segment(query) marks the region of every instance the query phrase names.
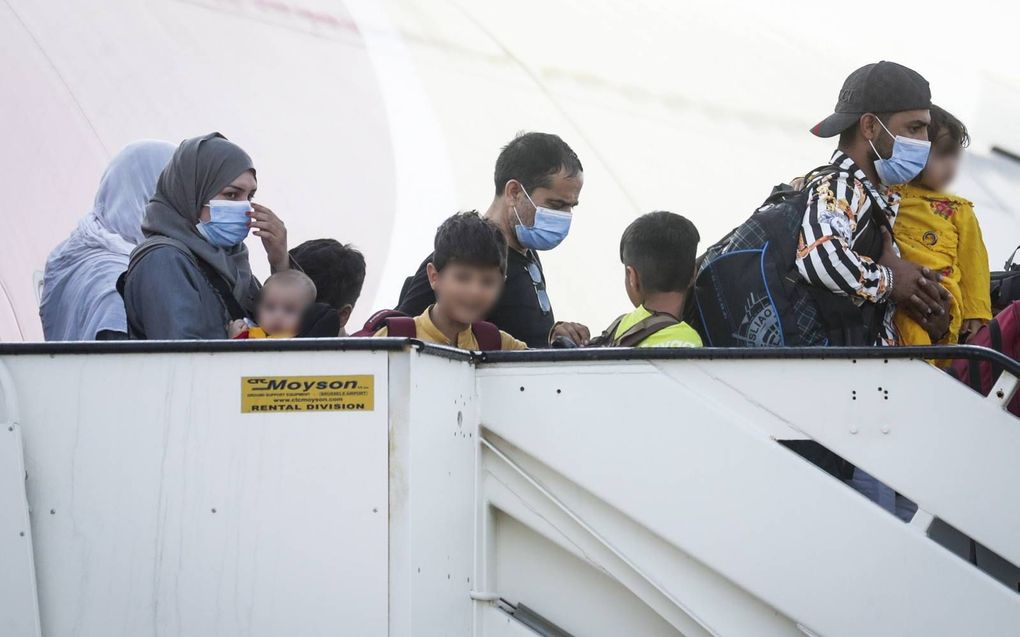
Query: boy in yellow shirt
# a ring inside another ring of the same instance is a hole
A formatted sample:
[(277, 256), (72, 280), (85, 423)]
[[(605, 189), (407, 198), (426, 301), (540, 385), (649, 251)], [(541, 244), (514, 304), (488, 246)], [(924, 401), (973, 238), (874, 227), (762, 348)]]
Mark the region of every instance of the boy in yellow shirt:
[[(514, 350), (526, 349), (527, 345), (483, 320), (497, 303), (506, 277), (508, 244), (504, 236), (494, 223), (480, 216), (477, 211), (457, 213), (445, 221), (439, 228), (435, 237), (433, 260), (427, 266), (428, 280), (435, 294), (436, 302), (414, 319), (414, 339), (471, 350), (487, 349), (478, 344), (489, 331), (498, 336), (498, 348), (491, 349)], [(375, 336), (384, 337), (395, 331), (388, 326), (376, 331)]]
[(687, 293), (694, 273), (697, 245), (700, 237), (695, 225), (683, 216), (664, 211), (658, 211), (643, 215), (630, 224), (622, 236), (620, 250), (621, 261), (625, 266), (625, 284), (628, 296), (635, 307), (633, 311), (617, 318), (592, 345), (598, 346), (631, 347), (702, 347), (702, 342), (698, 333), (682, 319)]
[[(963, 148), (969, 144), (969, 135), (963, 123), (940, 107), (932, 105), (929, 132), (931, 149), (924, 171), (912, 182), (896, 188), (901, 197), (894, 230), (902, 258), (943, 274), (941, 283), (951, 294), (951, 320), (947, 333), (936, 342), (953, 344), (974, 334), (991, 316), (989, 260), (972, 202), (944, 191), (955, 178)], [(927, 345), (933, 342), (927, 331), (904, 312), (896, 312), (895, 321), (903, 345)]]

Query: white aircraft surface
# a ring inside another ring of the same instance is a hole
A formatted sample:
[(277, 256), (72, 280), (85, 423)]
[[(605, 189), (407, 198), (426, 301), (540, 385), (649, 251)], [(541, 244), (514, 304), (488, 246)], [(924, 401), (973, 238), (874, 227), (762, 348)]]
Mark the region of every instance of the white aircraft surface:
[[(89, 209), (102, 171), (114, 152), (140, 137), (178, 140), (217, 129), (249, 151), (259, 171), (259, 199), (287, 222), (291, 246), (310, 238), (333, 237), (363, 249), (369, 265), (366, 286), (352, 323), (396, 302), (401, 283), (430, 250), (434, 228), (457, 209), (485, 209), (493, 197), (492, 170), (499, 148), (521, 130), (555, 131), (574, 147), (585, 167), (585, 184), (569, 240), (545, 257), (556, 317), (601, 328), (627, 307), (618, 255), (619, 235), (633, 217), (658, 208), (681, 212), (697, 223), (706, 246), (746, 217), (775, 184), (826, 162), (834, 143), (812, 137), (806, 129), (830, 112), (844, 76), (863, 63), (889, 58), (920, 70), (932, 83), (934, 100), (962, 118), (974, 132), (971, 160), (956, 190), (976, 202), (994, 268), (999, 268), (1020, 240), (1020, 164), (988, 151), (994, 146), (1020, 153), (1020, 71), (1012, 46), (1015, 6), (981, 0), (946, 9), (867, 1), (842, 14), (809, 1), (684, 3), (648, 0), (621, 2), (436, 2), (341, 0), (5, 0), (0, 3), (0, 204), (5, 230), (0, 257), (0, 341), (41, 340), (37, 295), (46, 257)], [(249, 238), (256, 274), (269, 273), (259, 241)]]
[[(368, 261), (368, 279), (351, 324), (395, 303), (402, 283), (430, 250), (435, 226), (455, 211), (489, 206), (496, 154), (519, 130), (557, 132), (576, 150), (585, 168), (585, 182), (568, 241), (543, 257), (556, 316), (601, 329), (628, 306), (617, 250), (621, 231), (636, 215), (665, 208), (695, 221), (705, 247), (748, 216), (776, 184), (827, 162), (835, 142), (811, 137), (808, 129), (831, 111), (845, 75), (865, 63), (888, 58), (915, 68), (931, 81), (933, 99), (966, 122), (974, 140), (954, 191), (975, 201), (993, 269), (1000, 269), (1020, 241), (1020, 69), (1015, 51), (1017, 8), (989, 0), (944, 4), (636, 0), (418, 0), (0, 0), (0, 409), (0, 637), (182, 635), (445, 635), (485, 637), (999, 636), (1016, 634), (1020, 621), (1020, 428), (1006, 408), (1020, 385), (1020, 363), (988, 350), (961, 346), (954, 354), (997, 364), (1004, 371), (985, 397), (923, 361), (940, 352), (895, 348), (551, 350), (475, 353), (393, 339), (42, 343), (37, 297), (47, 255), (90, 209), (101, 174), (115, 152), (138, 138), (181, 139), (218, 130), (250, 152), (259, 173), (258, 199), (286, 220), (291, 245), (326, 236), (359, 246)], [(918, 505), (907, 523), (778, 443), (814, 440)], [(259, 240), (248, 239), (256, 275), (269, 271)]]

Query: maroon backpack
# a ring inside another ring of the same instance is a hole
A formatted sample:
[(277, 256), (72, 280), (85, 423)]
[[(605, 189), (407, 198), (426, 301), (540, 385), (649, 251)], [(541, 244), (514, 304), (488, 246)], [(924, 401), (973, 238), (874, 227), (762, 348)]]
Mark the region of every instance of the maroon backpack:
[[(967, 344), (986, 347), (996, 350), (1015, 360), (1020, 360), (1020, 301), (1014, 301), (994, 317), (987, 325), (983, 327), (969, 340)], [(955, 377), (984, 395), (988, 395), (1002, 372), (1001, 367), (988, 361), (966, 360), (955, 360), (951, 368)], [(1020, 390), (1011, 400), (1007, 408), (1010, 413), (1020, 416)]]
[[(384, 327), (388, 328), (388, 337), (416, 338), (416, 327), (414, 318), (395, 310), (380, 310), (373, 314), (366, 322), (362, 329), (356, 332), (351, 336), (358, 337), (371, 337)], [(499, 328), (491, 322), (479, 321), (472, 324), (471, 328), (478, 343), (479, 351), (497, 351), (502, 349), (502, 340)]]

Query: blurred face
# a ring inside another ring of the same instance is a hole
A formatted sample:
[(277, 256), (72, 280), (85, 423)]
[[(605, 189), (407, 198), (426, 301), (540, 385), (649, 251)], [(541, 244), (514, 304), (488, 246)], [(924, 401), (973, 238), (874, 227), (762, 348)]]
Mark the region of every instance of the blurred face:
[(887, 159), (892, 156), (895, 135), (924, 141), (928, 141), (928, 127), (931, 121), (929, 109), (895, 112), (887, 118), (884, 129), (877, 115), (868, 113), (861, 117), (861, 130), (865, 137), (872, 142), (881, 157)]
[[(251, 201), (257, 189), (257, 182), (254, 174), (250, 171), (246, 171), (239, 176), (232, 182), (211, 198), (217, 200), (240, 201)], [(199, 219), (205, 222), (210, 221), (210, 213), (208, 205), (204, 205), (200, 212)]]
[(962, 153), (959, 145), (947, 133), (941, 133), (939, 138), (933, 141), (932, 149), (927, 163), (918, 180), (925, 188), (936, 191), (945, 191), (956, 176)]
[[(509, 181), (505, 188), (505, 195), (510, 205), (515, 207), (523, 225), (530, 226), (534, 225), (536, 206), (547, 208), (561, 212), (572, 213), (573, 208), (579, 204), (579, 196), (583, 183), (583, 172), (569, 177), (565, 170), (561, 171), (552, 177), (549, 187), (536, 187), (526, 194), (530, 196), (531, 202), (526, 195), (523, 187), (517, 180)], [(511, 226), (517, 222), (514, 216)], [(511, 207), (510, 214), (514, 215)]]
[(447, 317), (456, 322), (467, 325), (484, 319), (497, 302), (503, 287), (504, 276), (499, 267), (495, 266), (487, 267), (449, 261), (441, 271), (435, 269), (432, 263), (428, 263), (427, 270), (430, 284)]
[(310, 298), (308, 287), (300, 284), (289, 282), (271, 282), (263, 290), (257, 310), (258, 325), (269, 334), (276, 336), (292, 336), (297, 334), (299, 330), (301, 317), (304, 311), (315, 299)]

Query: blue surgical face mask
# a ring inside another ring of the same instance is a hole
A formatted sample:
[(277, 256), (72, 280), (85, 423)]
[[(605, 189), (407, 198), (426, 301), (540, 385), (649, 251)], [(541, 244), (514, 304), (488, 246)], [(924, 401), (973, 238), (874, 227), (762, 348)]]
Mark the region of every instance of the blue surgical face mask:
[(918, 140), (898, 135), (894, 136), (879, 119), (880, 126), (894, 139), (892, 155), (889, 159), (882, 158), (873, 143), (869, 143), (879, 159), (874, 162), (875, 168), (882, 184), (889, 186), (899, 184), (908, 183), (919, 175), (927, 163), (931, 145), (929, 141)]
[(522, 190), (529, 201), (535, 208), (535, 216), (534, 223), (531, 227), (524, 225), (515, 205), (513, 209), (518, 222), (515, 228), (515, 234), (523, 247), (537, 250), (551, 250), (560, 244), (568, 234), (572, 218), (571, 213), (557, 211), (537, 206), (522, 185)]
[(196, 229), (208, 242), (215, 246), (225, 248), (233, 247), (241, 243), (248, 235), (250, 218), (247, 214), (252, 209), (249, 201), (210, 200), (208, 204), (210, 212), (210, 221), (200, 221)]

